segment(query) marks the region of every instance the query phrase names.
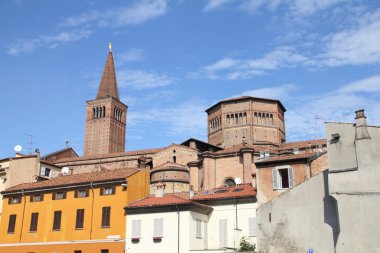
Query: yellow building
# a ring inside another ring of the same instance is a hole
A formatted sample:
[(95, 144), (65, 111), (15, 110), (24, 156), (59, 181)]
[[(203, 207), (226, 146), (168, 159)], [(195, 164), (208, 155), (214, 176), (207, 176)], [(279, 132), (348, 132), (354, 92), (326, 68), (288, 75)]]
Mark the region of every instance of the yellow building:
[(114, 253), (124, 252), (125, 246), (125, 216), (123, 207), (128, 203), (147, 196), (149, 192), (149, 168), (142, 169), (121, 169), (62, 176), (49, 180), (40, 182), (20, 184), (3, 191), (3, 213), (0, 228), (0, 252), (25, 253), (62, 253), (66, 252), (79, 253)]

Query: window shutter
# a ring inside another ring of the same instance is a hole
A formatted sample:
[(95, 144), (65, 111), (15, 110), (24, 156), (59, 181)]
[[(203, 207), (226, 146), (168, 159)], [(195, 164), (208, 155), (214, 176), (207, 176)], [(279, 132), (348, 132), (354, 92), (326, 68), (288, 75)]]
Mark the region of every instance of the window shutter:
[(64, 192), (63, 193), (63, 199), (66, 199), (66, 194), (68, 193)]
[(50, 175), (50, 177), (55, 177), (55, 170), (51, 170)]
[(100, 188), (100, 195), (103, 196), (104, 194), (104, 188)]
[(116, 192), (116, 187), (114, 185), (112, 188), (112, 194), (113, 196)]
[(44, 198), (44, 194), (41, 193), (40, 197), (41, 195), (41, 200), (42, 202)]
[(89, 190), (86, 190), (86, 197), (89, 197)]
[(257, 223), (256, 218), (249, 218), (249, 236), (257, 236)]
[(14, 214), (13, 214), (11, 215), (10, 215), (9, 219), (8, 228), (7, 232), (10, 233), (14, 233), (15, 231), (16, 217), (18, 217)]
[(46, 167), (41, 167), (41, 171), (40, 176), (45, 176), (46, 171), (45, 168)]
[(78, 198), (79, 189), (78, 191), (77, 189), (74, 193), (74, 198)]
[(132, 223), (132, 238), (141, 238), (141, 220), (133, 220)]
[(54, 211), (53, 229), (54, 230), (60, 230), (61, 224), (61, 217), (62, 211)]
[(84, 218), (84, 209), (77, 209), (76, 216), (76, 223), (75, 228), (77, 229), (81, 229), (83, 228)]
[(293, 169), (290, 167), (289, 169), (288, 167), (288, 172), (289, 184), (289, 188), (292, 188), (294, 185), (293, 173)]
[(223, 219), (219, 220), (219, 242), (220, 248), (224, 248), (227, 247), (227, 221), (226, 219)]
[(34, 202), (34, 195), (30, 195), (30, 202)]
[(277, 189), (279, 188), (278, 183), (278, 171), (277, 169), (273, 169), (272, 172), (273, 188), (273, 189)]
[(55, 200), (56, 199), (56, 195), (55, 191), (52, 195), (52, 200)]
[(153, 237), (163, 237), (163, 219), (161, 218), (159, 219), (154, 219), (154, 230)]
[(8, 204), (10, 205), (12, 202), (12, 197), (8, 197)]
[(110, 215), (111, 207), (107, 206), (109, 207), (103, 207), (102, 210), (102, 227), (110, 227)]

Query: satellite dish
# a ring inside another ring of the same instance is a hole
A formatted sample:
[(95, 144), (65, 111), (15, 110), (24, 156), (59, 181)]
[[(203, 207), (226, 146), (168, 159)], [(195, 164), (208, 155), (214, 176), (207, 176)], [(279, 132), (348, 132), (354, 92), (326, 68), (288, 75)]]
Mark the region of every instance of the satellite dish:
[(61, 169), (61, 173), (64, 175), (68, 175), (70, 171), (69, 167), (64, 167)]
[(234, 179), (234, 181), (236, 185), (240, 185), (242, 182), (242, 180), (241, 179), (237, 177), (237, 178)]
[(17, 153), (21, 151), (22, 150), (22, 146), (21, 145), (17, 145), (14, 147), (14, 151)]

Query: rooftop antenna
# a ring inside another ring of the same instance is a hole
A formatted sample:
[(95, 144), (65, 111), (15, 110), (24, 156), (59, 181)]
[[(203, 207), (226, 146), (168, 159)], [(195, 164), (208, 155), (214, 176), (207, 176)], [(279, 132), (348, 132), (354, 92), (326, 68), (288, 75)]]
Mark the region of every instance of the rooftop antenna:
[(29, 137), (30, 138), (29, 141), (28, 145), (29, 143), (29, 149), (28, 147), (29, 151), (29, 154), (33, 153), (32, 152), (33, 139), (33, 135), (29, 134), (23, 134)]
[(69, 147), (68, 143), (69, 145), (69, 141), (67, 140), (65, 140), (65, 148), (68, 148)]

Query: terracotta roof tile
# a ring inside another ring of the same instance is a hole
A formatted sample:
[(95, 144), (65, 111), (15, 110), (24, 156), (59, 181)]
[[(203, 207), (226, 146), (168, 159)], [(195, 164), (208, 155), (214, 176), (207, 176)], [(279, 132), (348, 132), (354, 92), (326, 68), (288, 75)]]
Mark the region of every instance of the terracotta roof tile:
[(120, 180), (125, 179), (139, 170), (136, 168), (134, 169), (121, 169), (105, 171), (101, 171), (95, 172), (78, 174), (62, 176), (57, 177), (49, 180), (37, 182), (20, 184), (7, 189), (1, 193), (6, 193), (17, 192), (22, 190), (26, 191), (30, 190), (45, 189), (76, 185), (84, 184), (94, 182), (103, 182)]
[(193, 204), (192, 200), (187, 199), (174, 195), (166, 195), (162, 197), (159, 197), (151, 196), (138, 201), (132, 203), (126, 206), (127, 209), (137, 208), (146, 207), (170, 206), (177, 205), (186, 205)]
[(248, 184), (243, 184), (238, 186), (224, 187), (216, 188), (210, 191), (197, 194), (192, 200), (195, 201), (214, 200), (229, 199), (240, 198), (251, 197), (255, 197), (256, 195), (256, 188), (252, 187), (252, 185)]
[(167, 162), (165, 163), (153, 168), (151, 171), (168, 170), (173, 169), (177, 169), (184, 170), (188, 171), (188, 167), (185, 165), (180, 164), (171, 162)]
[(265, 159), (255, 161), (255, 164), (261, 164), (273, 162), (285, 161), (300, 160), (305, 159), (310, 159), (324, 154), (327, 152), (323, 151), (325, 152), (317, 153), (304, 153), (288, 155), (283, 155), (272, 157)]
[(308, 148), (311, 144), (311, 146), (320, 145), (326, 145), (326, 139), (319, 139), (315, 140), (310, 140), (294, 142), (285, 143), (280, 145), (281, 146), (276, 149), (278, 150), (286, 150), (296, 148)]
[(133, 150), (135, 151), (122, 152), (107, 154), (85, 156), (70, 158), (66, 158), (55, 161), (54, 163), (60, 163), (65, 162), (78, 161), (96, 159), (111, 158), (127, 156), (143, 155), (150, 154), (154, 154), (161, 151), (165, 149), (166, 148), (153, 148), (153, 149)]
[(255, 150), (256, 151), (271, 151), (274, 149), (267, 146), (257, 145), (243, 144), (243, 143), (241, 144), (232, 146), (216, 152), (213, 153), (217, 154), (221, 154), (238, 153), (243, 148), (250, 148)]

